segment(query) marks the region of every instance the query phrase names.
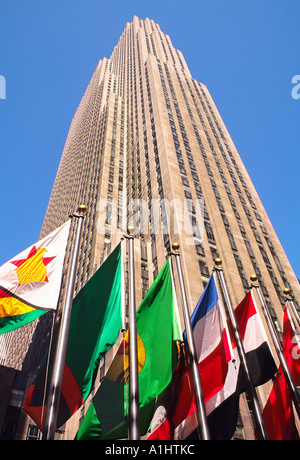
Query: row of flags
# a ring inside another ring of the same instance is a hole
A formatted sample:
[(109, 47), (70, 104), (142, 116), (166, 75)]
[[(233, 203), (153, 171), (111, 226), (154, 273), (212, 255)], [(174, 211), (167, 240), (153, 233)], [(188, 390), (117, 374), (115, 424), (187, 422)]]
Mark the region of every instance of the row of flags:
[[(139, 387), (140, 431), (142, 435), (146, 434), (153, 415), (156, 399), (170, 383), (174, 374), (178, 360), (178, 343), (181, 339), (175, 311), (175, 301), (170, 272), (170, 262), (167, 261), (143, 300), (137, 311), (136, 318), (137, 332)], [(96, 439), (126, 438), (128, 432), (127, 419), (129, 396), (128, 364), (128, 332), (122, 341), (117, 353), (90, 406), (77, 434), (77, 439)]]
[[(57, 428), (65, 423), (82, 404), (90, 394), (95, 378), (100, 360), (105, 354), (117, 341), (119, 332), (123, 325), (122, 310), (122, 265), (120, 245), (119, 245), (74, 299), (72, 307), (66, 355), (64, 367), (61, 393), (58, 412)], [(49, 381), (46, 375), (51, 374), (54, 363), (48, 360), (47, 354), (35, 381), (26, 397), (23, 408), (43, 431), (46, 412), (43, 402), (45, 398), (45, 382)]]
[[(234, 338), (227, 325), (223, 315), (223, 310), (213, 274), (193, 313), (191, 319), (196, 347), (200, 373), (204, 394), (206, 410), (211, 438), (215, 440), (231, 439), (235, 431), (238, 419), (239, 397), (246, 389)], [(239, 327), (241, 331), (249, 369), (255, 386), (262, 385), (272, 378), (276, 372), (276, 366), (265, 334), (257, 312), (251, 292), (249, 292), (245, 298), (235, 310)], [(174, 390), (176, 397), (175, 409), (173, 404), (170, 412), (160, 424), (150, 434), (149, 439), (155, 440), (164, 439), (174, 439), (175, 431), (177, 439), (197, 439), (197, 419), (195, 415), (195, 406), (191, 382), (191, 376), (187, 359), (180, 371), (179, 383)]]
[[(75, 439), (119, 439), (128, 437), (129, 373), (128, 331), (124, 329), (124, 301), (121, 242), (76, 296), (73, 300), (56, 426), (61, 427), (87, 400), (95, 384), (100, 361), (114, 345), (117, 351), (91, 402)], [(178, 317), (178, 308), (169, 258), (136, 311), (140, 435), (149, 440), (198, 439), (198, 424), (186, 335), (181, 336)], [(226, 317), (213, 273), (191, 316), (191, 323), (211, 440), (231, 439), (237, 426), (240, 395), (247, 390), (231, 323)], [(55, 307), (58, 303), (63, 263), (70, 225), (70, 221), (0, 268), (0, 334), (19, 328)], [(234, 312), (246, 356), (248, 368), (255, 388), (273, 379), (273, 386), (263, 414), (269, 439), (298, 439), (291, 395), (281, 367), (277, 368), (251, 290), (234, 310)], [(45, 396), (50, 375), (54, 365), (52, 355), (49, 350), (25, 399), (23, 409), (43, 431), (47, 410)], [(283, 352), (295, 383), (300, 386), (300, 351), (299, 342), (287, 310), (284, 311)]]

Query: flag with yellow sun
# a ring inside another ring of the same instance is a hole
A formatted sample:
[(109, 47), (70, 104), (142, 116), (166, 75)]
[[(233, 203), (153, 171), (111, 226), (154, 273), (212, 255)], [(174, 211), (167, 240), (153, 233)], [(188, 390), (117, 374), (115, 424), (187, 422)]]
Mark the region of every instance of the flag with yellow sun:
[(70, 221), (68, 221), (46, 237), (31, 246), (27, 249), (0, 267), (0, 334), (7, 333), (23, 326), (36, 319), (43, 314), (50, 310), (56, 309), (60, 290), (63, 265), (65, 253), (70, 227)]

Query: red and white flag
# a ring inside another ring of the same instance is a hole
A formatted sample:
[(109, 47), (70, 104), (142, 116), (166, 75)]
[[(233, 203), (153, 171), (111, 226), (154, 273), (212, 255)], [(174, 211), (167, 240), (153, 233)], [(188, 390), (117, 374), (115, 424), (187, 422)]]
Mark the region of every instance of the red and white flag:
[(293, 326), (288, 309), (285, 304), (284, 310), (283, 327), (283, 353), (293, 379), (296, 386), (300, 386), (300, 337), (296, 333)]
[[(277, 371), (277, 369), (266, 334), (251, 291), (249, 292), (235, 309), (234, 312), (236, 320), (245, 351), (247, 366), (254, 386), (256, 387), (264, 384), (268, 381), (273, 378)], [(239, 377), (236, 391), (240, 394), (246, 391), (246, 385), (244, 380), (242, 368), (240, 366), (239, 373)], [(231, 333), (233, 348), (237, 366), (240, 362), (233, 333)]]
[[(268, 434), (270, 440), (299, 440), (299, 434), (295, 424), (292, 400), (290, 392), (281, 366), (280, 365), (276, 377), (266, 405), (264, 409), (263, 414)], [(285, 305), (283, 324), (283, 353), (295, 384), (298, 387), (300, 383), (300, 352), (299, 339), (295, 333), (290, 319), (288, 310)]]

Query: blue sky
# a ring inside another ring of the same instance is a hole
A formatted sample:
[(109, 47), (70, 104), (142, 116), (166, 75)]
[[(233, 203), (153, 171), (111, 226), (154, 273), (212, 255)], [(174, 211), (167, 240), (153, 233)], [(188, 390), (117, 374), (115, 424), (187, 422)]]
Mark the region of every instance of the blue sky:
[(300, 99), (292, 98), (292, 77), (300, 74), (300, 25), (300, 0), (174, 0), (128, 1), (118, 0), (111, 2), (99, 0), (0, 0), (0, 73), (6, 80), (6, 99), (0, 99), (0, 146), (1, 168), (0, 194), (2, 210), (0, 228), (0, 265), (34, 243), (38, 238), (62, 152), (72, 118), (99, 60), (110, 56), (127, 22), (131, 21), (134, 15), (155, 20), (170, 37), (175, 47), (182, 51), (193, 77), (207, 85), (255, 186), (296, 274), (300, 278), (299, 241), (299, 195)]

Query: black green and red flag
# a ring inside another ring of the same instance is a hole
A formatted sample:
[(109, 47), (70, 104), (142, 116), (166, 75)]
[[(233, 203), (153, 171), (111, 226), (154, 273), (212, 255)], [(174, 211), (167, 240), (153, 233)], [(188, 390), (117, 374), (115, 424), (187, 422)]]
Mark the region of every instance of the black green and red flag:
[[(119, 332), (123, 325), (123, 301), (122, 248), (122, 243), (120, 243), (78, 294), (73, 301), (68, 341), (57, 422), (57, 428), (67, 421), (79, 408), (87, 398), (93, 386), (100, 360), (105, 354), (117, 341)], [(33, 384), (30, 388), (22, 408), (35, 422), (42, 431), (46, 412), (45, 397), (45, 382), (50, 379), (45, 377), (51, 373), (51, 363), (48, 372), (47, 367), (48, 355), (40, 366), (40, 370)]]

